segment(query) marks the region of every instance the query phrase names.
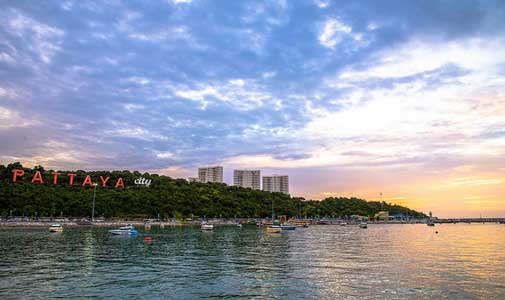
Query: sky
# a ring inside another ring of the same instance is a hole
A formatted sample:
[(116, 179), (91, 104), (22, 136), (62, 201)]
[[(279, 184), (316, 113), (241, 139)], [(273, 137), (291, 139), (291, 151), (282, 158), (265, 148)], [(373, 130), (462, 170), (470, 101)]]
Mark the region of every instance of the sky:
[(291, 195), (320, 200), (332, 196), (359, 197), (372, 201), (381, 199), (442, 217), (505, 217), (505, 1), (336, 1), (314, 0), (286, 1), (163, 0), (155, 1), (4, 1), (0, 2), (0, 165), (18, 161), (27, 166), (41, 165), (58, 170), (139, 170), (183, 178), (196, 176), (198, 166), (224, 165), (226, 182), (231, 185), (233, 168), (261, 169), (262, 175), (289, 174)]

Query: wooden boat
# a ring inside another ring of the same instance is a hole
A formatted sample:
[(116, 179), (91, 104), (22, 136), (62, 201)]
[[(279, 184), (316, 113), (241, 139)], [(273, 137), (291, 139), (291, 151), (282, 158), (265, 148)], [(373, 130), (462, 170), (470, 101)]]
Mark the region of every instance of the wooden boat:
[(276, 225), (271, 225), (273, 226), (269, 226), (266, 228), (266, 232), (269, 233), (281, 233), (281, 229), (282, 230), (280, 226)]

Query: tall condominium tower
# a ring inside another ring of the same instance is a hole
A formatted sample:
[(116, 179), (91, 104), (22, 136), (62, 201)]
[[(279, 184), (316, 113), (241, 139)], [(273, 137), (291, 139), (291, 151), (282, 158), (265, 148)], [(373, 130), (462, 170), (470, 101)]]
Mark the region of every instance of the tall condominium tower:
[(289, 179), (288, 175), (273, 175), (271, 176), (263, 176), (262, 181), (263, 189), (264, 191), (273, 192), (279, 192), (287, 194), (289, 194)]
[(260, 170), (234, 170), (233, 185), (237, 186), (255, 189), (260, 189)]
[(215, 182), (222, 183), (223, 181), (223, 167), (221, 166), (215, 166), (211, 167), (207, 167), (199, 168), (198, 171), (198, 181), (203, 183), (208, 182)]

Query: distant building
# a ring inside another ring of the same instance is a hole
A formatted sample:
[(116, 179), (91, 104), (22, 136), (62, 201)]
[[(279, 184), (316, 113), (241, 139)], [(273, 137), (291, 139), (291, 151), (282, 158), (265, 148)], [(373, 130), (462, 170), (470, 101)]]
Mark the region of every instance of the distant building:
[(263, 176), (262, 181), (263, 190), (265, 191), (272, 192), (279, 192), (287, 194), (289, 194), (289, 179), (288, 175), (274, 175), (272, 176)]
[(378, 220), (380, 220), (384, 221), (389, 220), (389, 212), (387, 211), (378, 211), (380, 212), (376, 213), (374, 217)]
[(208, 182), (213, 182), (222, 183), (223, 181), (223, 167), (221, 166), (214, 166), (210, 167), (206, 167), (200, 168), (198, 170), (198, 181), (203, 183)]
[(260, 170), (234, 170), (233, 184), (236, 186), (255, 189), (260, 189)]
[(188, 180), (190, 183), (193, 182), (199, 182), (199, 179), (196, 177), (189, 177)]

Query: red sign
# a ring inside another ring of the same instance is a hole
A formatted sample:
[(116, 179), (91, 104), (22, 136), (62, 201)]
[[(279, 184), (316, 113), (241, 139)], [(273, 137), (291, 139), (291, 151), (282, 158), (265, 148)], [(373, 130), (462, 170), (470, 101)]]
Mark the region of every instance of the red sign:
[[(25, 174), (24, 170), (18, 169), (13, 170), (12, 182), (17, 182), (18, 178), (22, 178)], [(36, 183), (45, 184), (43, 179), (40, 171), (36, 171), (31, 180), (32, 183)], [(81, 186), (95, 186), (93, 182), (90, 175), (86, 175), (86, 176)], [(122, 178), (118, 178), (113, 188), (125, 188), (124, 183)], [(58, 179), (61, 174), (54, 172), (52, 175), (52, 185), (58, 185)], [(67, 174), (68, 180), (68, 185), (73, 186), (74, 184), (74, 179), (78, 174)], [(108, 176), (104, 178), (100, 176), (101, 187), (105, 187), (110, 177)]]

